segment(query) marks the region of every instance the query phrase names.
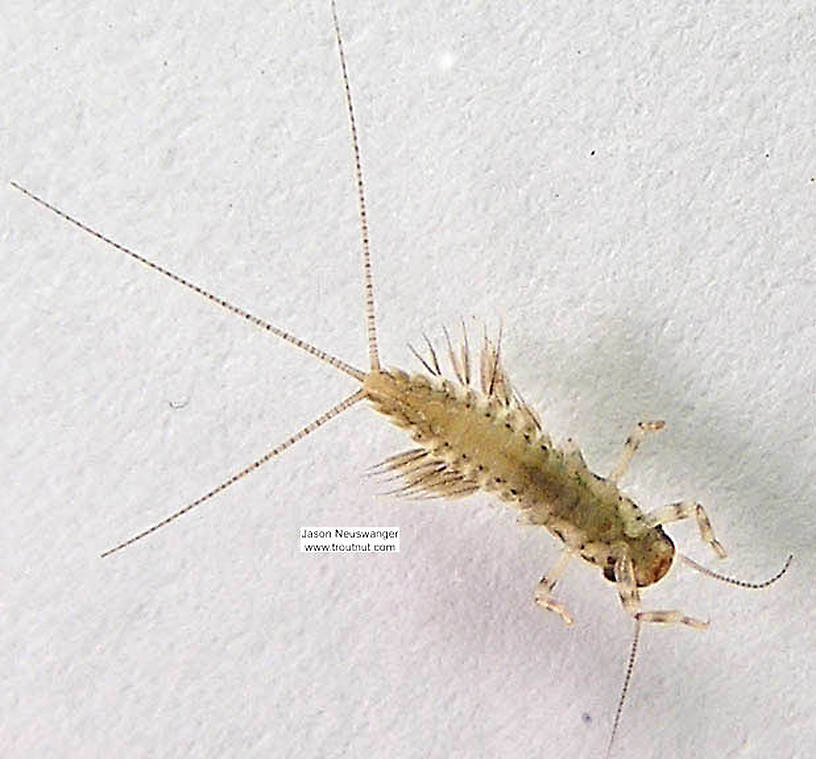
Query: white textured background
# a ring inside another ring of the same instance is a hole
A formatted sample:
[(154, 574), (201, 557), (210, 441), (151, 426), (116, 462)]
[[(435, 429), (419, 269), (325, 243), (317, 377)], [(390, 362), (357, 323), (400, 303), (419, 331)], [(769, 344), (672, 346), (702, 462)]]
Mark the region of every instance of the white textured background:
[[(679, 568), (645, 597), (647, 607), (675, 607), (712, 620), (711, 631), (647, 630), (619, 737), (618, 756), (806, 757), (816, 744), (814, 680), (815, 387), (816, 21), (813, 2), (656, 3), (400, 2), (343, 2), (340, 9), (356, 102), (370, 205), (382, 354), (388, 363), (413, 366), (405, 344), (465, 316), (505, 323), (506, 362), (514, 380), (556, 437), (577, 436), (592, 467), (607, 473), (634, 421), (662, 416), (669, 426), (639, 452), (626, 487), (647, 509), (687, 496), (705, 502), (731, 558), (717, 569), (760, 580), (796, 553), (789, 576), (767, 592), (740, 591)], [(106, 561), (98, 553), (198, 496), (351, 391), (354, 384), (109, 249), (6, 187), (0, 189), (0, 304), (1, 322), (0, 753), (5, 757), (599, 757), (605, 745), (628, 653), (630, 628), (612, 588), (584, 566), (572, 567), (559, 591), (578, 619), (571, 631), (532, 605), (532, 588), (559, 552), (547, 534), (516, 528), (513, 514), (482, 496), (453, 504), (375, 499), (379, 485), (360, 476), (366, 467), (407, 445), (403, 437), (361, 406), (172, 527)], [(124, 244), (357, 365), (364, 366), (357, 226), (346, 121), (328, 2), (235, 3), (219, 12), (187, 2), (6, 3), (4, 9), (0, 175), (19, 181)], [(400, 525), (399, 557), (300, 555), (297, 532), (302, 525)], [(716, 566), (691, 523), (670, 529), (680, 549)]]

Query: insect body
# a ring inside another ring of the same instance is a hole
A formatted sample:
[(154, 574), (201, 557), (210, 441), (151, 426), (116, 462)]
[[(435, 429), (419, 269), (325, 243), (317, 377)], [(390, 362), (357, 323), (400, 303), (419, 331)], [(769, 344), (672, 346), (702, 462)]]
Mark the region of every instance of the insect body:
[[(721, 557), (725, 556), (703, 507), (691, 500), (676, 503), (646, 513), (620, 491), (618, 484), (645, 435), (664, 427), (663, 421), (640, 422), (627, 440), (618, 463), (607, 478), (591, 473), (576, 445), (556, 446), (544, 432), (536, 414), (513, 388), (501, 361), (501, 334), (494, 343), (485, 336), (480, 351), (478, 387), (474, 386), (476, 373), (464, 327), (461, 344), (455, 349), (447, 332), (445, 336), (453, 377), (445, 377), (432, 344), (427, 360), (417, 354), (428, 374), (411, 374), (399, 369), (381, 368), (375, 319), (373, 280), (362, 175), (355, 120), (339, 23), (332, 3), (332, 10), (352, 138), (355, 176), (361, 223), (366, 327), (369, 359), (368, 371), (361, 370), (230, 303), (110, 239), (12, 181), (12, 186), (79, 228), (157, 272), (358, 381), (361, 387), (341, 402), (200, 497), (145, 530), (102, 553), (106, 557), (147, 536), (204, 503), (363, 399), (392, 423), (408, 431), (415, 447), (390, 457), (374, 468), (378, 474), (397, 476), (403, 483), (395, 492), (409, 497), (456, 498), (484, 490), (517, 507), (524, 522), (544, 527), (564, 544), (562, 556), (536, 587), (535, 601), (572, 625), (572, 615), (552, 592), (571, 558), (580, 558), (600, 569), (604, 577), (615, 586), (624, 610), (635, 619), (635, 633), (627, 672), (609, 744), (610, 751), (628, 686), (642, 623), (682, 624), (699, 630), (709, 624), (676, 610), (642, 610), (639, 589), (657, 583), (668, 571), (676, 554), (674, 544), (662, 529), (666, 523), (695, 517), (701, 537)], [(747, 587), (765, 587), (785, 573), (791, 558), (777, 575), (763, 583), (751, 584), (720, 576), (681, 555), (686, 564), (720, 580)]]
[(531, 408), (513, 396), (496, 348), (486, 341), (481, 364), (488, 374), (482, 377), (482, 393), (470, 388), (469, 384), (394, 371), (367, 375), (363, 388), (376, 409), (409, 431), (420, 447), (399, 455), (384, 463), (381, 468), (401, 474), (406, 480), (405, 492), (455, 497), (481, 489), (491, 492), (520, 509), (525, 522), (545, 527), (566, 545), (566, 550), (601, 568), (608, 579), (615, 581), (615, 563), (630, 564), (638, 587), (656, 583), (669, 569), (674, 551), (673, 544), (659, 526), (651, 524), (632, 501), (621, 494), (614, 480), (601, 478), (589, 470), (577, 446), (563, 450), (553, 445)]
[(481, 393), (470, 386), (468, 347), (465, 336), (458, 358), (447, 339), (456, 382), (442, 377), (435, 351), (431, 348), (431, 363), (423, 362), (433, 376), (411, 375), (399, 370), (372, 372), (366, 376), (362, 389), (377, 411), (408, 430), (418, 447), (384, 461), (377, 470), (396, 472), (406, 481), (401, 493), (451, 497), (464, 496), (482, 488), (519, 508), (524, 522), (545, 527), (566, 546), (559, 567), (539, 584), (537, 602), (560, 614), (568, 625), (572, 620), (565, 608), (549, 594), (571, 555), (578, 556), (601, 569), (605, 578), (617, 584), (624, 607), (643, 621), (680, 622), (699, 628), (706, 624), (675, 612), (640, 612), (637, 588), (654, 584), (666, 574), (673, 560), (675, 546), (659, 525), (696, 514), (702, 536), (722, 557), (726, 554), (714, 536), (704, 509), (698, 504), (678, 503), (647, 516), (616, 485), (645, 432), (663, 428), (663, 422), (641, 423), (628, 440), (619, 465), (608, 480), (591, 472), (578, 448), (570, 443), (565, 449), (557, 448), (542, 430), (536, 413), (513, 391), (500, 359), (500, 344), (494, 345), (485, 337), (481, 359)]

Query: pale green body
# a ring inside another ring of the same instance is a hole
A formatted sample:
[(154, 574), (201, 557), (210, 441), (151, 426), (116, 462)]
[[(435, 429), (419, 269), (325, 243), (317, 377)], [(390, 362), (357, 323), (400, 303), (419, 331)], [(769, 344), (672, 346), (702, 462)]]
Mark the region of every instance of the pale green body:
[(416, 444), (426, 453), (404, 460), (410, 452), (388, 467), (405, 475), (411, 485), (409, 492), (448, 497), (467, 494), (479, 489), (491, 492), (517, 507), (527, 523), (544, 526), (574, 553), (602, 569), (606, 578), (614, 582), (614, 565), (624, 546), (631, 557), (638, 587), (655, 583), (670, 569), (675, 546), (660, 527), (648, 527), (638, 506), (620, 492), (616, 484), (591, 472), (578, 449), (564, 450), (554, 447), (548, 437), (542, 433), (532, 412), (522, 403), (498, 392), (489, 395), (444, 379), (392, 370), (368, 373), (362, 389), (376, 410), (409, 431)]

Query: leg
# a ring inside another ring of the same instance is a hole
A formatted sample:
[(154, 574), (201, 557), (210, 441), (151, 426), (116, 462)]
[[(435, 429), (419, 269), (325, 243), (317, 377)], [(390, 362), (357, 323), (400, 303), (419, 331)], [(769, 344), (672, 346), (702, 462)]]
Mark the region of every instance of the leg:
[(661, 420), (657, 421), (639, 422), (632, 433), (627, 439), (617, 465), (609, 477), (610, 480), (617, 483), (627, 470), (630, 463), (641, 442), (649, 432), (660, 430), (665, 426), (665, 422)]
[(551, 571), (540, 580), (536, 589), (534, 598), (536, 603), (543, 608), (557, 613), (568, 627), (573, 624), (573, 619), (563, 604), (556, 600), (552, 595), (552, 591), (563, 573), (571, 557), (571, 553), (568, 549), (564, 549), (558, 561)]
[(614, 568), (615, 581), (623, 608), (631, 616), (639, 622), (665, 624), (682, 624), (697, 629), (706, 629), (710, 623), (687, 616), (678, 610), (662, 610), (642, 611), (639, 593), (635, 580), (633, 565), (627, 550), (623, 548)]
[(661, 508), (646, 515), (645, 523), (646, 527), (653, 527), (688, 518), (694, 515), (697, 521), (698, 527), (702, 540), (710, 545), (720, 558), (726, 558), (727, 554), (723, 547), (715, 537), (710, 521), (702, 505), (691, 501), (681, 501)]

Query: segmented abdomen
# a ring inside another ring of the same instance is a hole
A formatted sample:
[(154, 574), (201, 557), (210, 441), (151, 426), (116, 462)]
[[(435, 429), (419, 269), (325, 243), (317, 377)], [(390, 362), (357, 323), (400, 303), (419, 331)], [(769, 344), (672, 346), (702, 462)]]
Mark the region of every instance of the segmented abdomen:
[[(517, 506), (530, 523), (542, 525), (594, 563), (599, 563), (592, 543), (604, 543), (604, 554), (612, 542), (623, 539), (623, 523), (619, 516), (619, 506), (637, 508), (620, 495), (614, 484), (592, 474), (577, 449), (568, 453), (555, 447), (542, 431), (532, 410), (508, 392), (489, 395), (467, 386), (440, 379), (393, 370), (368, 375), (363, 388), (375, 409), (409, 432), (418, 447), (391, 457), (378, 466), (380, 471), (400, 474), (404, 484), (395, 493), (433, 497), (456, 497), (484, 489)], [(501, 388), (510, 390), (506, 377), (502, 374)]]

